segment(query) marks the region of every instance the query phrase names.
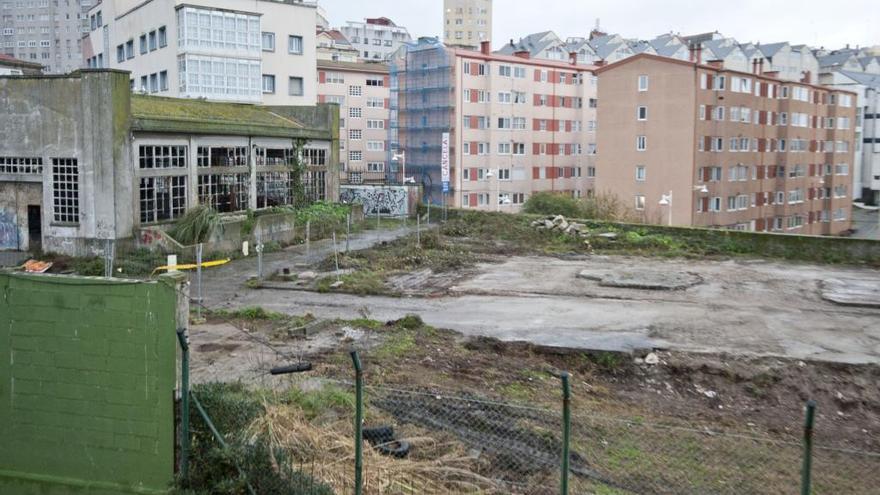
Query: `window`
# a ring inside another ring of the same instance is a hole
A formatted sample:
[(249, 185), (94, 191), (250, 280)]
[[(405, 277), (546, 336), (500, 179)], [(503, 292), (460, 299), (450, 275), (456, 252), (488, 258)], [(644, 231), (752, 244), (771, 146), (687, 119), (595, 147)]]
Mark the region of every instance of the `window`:
[(649, 79), (647, 75), (639, 75), (638, 78), (638, 91), (643, 92), (648, 91)]
[(117, 46), (117, 62), (120, 63), (124, 61), (125, 59), (125, 48), (123, 44), (121, 44)]
[(640, 211), (645, 209), (645, 204), (646, 200), (644, 195), (636, 195), (635, 198), (635, 209)]
[(371, 87), (383, 87), (384, 85), (384, 80), (381, 78), (368, 78), (366, 81), (366, 86)]
[(158, 48), (157, 39), (157, 34), (155, 30), (154, 31), (150, 31), (148, 35), (149, 43), (149, 50), (152, 51), (156, 50)]
[(367, 165), (367, 171), (370, 172), (384, 172), (385, 166), (385, 162), (368, 162)]
[(53, 217), (55, 222), (64, 223), (79, 223), (79, 189), (77, 160), (72, 158), (52, 158), (53, 188)]
[(302, 36), (290, 35), (288, 39), (288, 52), (292, 54), (303, 54), (303, 40)]
[(510, 104), (512, 101), (512, 94), (509, 92), (498, 92), (497, 99), (498, 102), (504, 104)]
[(499, 66), (499, 76), (506, 77), (511, 77), (512, 73), (511, 66), (504, 65), (500, 65), (502, 66)]
[(371, 119), (367, 120), (367, 129), (384, 129), (385, 127), (385, 122), (384, 120), (376, 119)]
[(511, 173), (510, 169), (503, 168), (499, 168), (501, 169), (498, 169), (498, 180), (510, 180), (511, 178)]
[(134, 58), (135, 54), (134, 53), (134, 41), (133, 39), (126, 41), (125, 47), (125, 51), (126, 59), (130, 59)]
[(167, 31), (165, 26), (163, 26), (158, 29), (158, 39), (159, 47), (162, 48), (167, 46)]
[(159, 74), (159, 87), (160, 91), (167, 91), (168, 89), (168, 78), (167, 71), (161, 71)]
[(352, 118), (361, 118), (362, 116), (362, 109), (358, 107), (350, 107), (349, 110), (349, 117)]
[(187, 198), (186, 175), (175, 176), (141, 177), (139, 190), (140, 194), (140, 222), (149, 223), (180, 218), (186, 210)]
[(262, 51), (275, 52), (275, 33), (269, 32), (261, 32), (262, 46)]
[(646, 179), (646, 167), (644, 166), (637, 166), (636, 169), (636, 181), (640, 182), (644, 182)]
[(148, 52), (147, 45), (147, 35), (145, 34), (140, 36), (139, 41), (139, 46), (140, 54), (145, 54)]
[(275, 75), (267, 74), (262, 74), (262, 92), (269, 94), (274, 94), (276, 90), (275, 83)]
[(384, 151), (385, 147), (384, 145), (384, 141), (368, 141), (367, 144), (367, 151)]
[(349, 96), (359, 97), (362, 96), (362, 86), (353, 85), (349, 86), (349, 90), (348, 92)]
[(349, 161), (355, 162), (356, 161), (362, 161), (362, 151), (358, 151), (353, 150), (349, 151)]
[(337, 72), (325, 72), (325, 82), (329, 84), (344, 84), (344, 77), (343, 73)]
[(525, 155), (525, 143), (512, 143), (512, 154), (515, 155)]
[(722, 208), (722, 197), (713, 197), (709, 199), (709, 212), (720, 212)]
[(500, 155), (507, 155), (511, 154), (511, 143), (498, 143), (497, 154)]
[(303, 78), (299, 77), (293, 77), (292, 75), (289, 79), (289, 95), (294, 96), (303, 96), (304, 92), (303, 83)]
[(514, 67), (514, 77), (517, 78), (525, 78), (526, 76), (526, 69), (523, 67)]
[(588, 166), (587, 169), (587, 177), (590, 178), (595, 178), (596, 176), (596, 167), (592, 166)]
[(159, 91), (158, 73), (154, 73), (149, 75), (150, 86), (149, 90), (151, 93), (155, 93)]
[(362, 138), (362, 130), (360, 129), (350, 129), (349, 132), (349, 139), (352, 140), (361, 140)]
[(645, 106), (639, 106), (637, 109), (637, 120), (642, 121), (648, 120), (647, 119), (647, 107)]
[(384, 99), (382, 98), (368, 98), (366, 104), (367, 108), (384, 108)]
[(638, 136), (637, 137), (637, 151), (645, 151), (646, 149), (646, 145), (647, 141), (646, 136), (642, 135)]

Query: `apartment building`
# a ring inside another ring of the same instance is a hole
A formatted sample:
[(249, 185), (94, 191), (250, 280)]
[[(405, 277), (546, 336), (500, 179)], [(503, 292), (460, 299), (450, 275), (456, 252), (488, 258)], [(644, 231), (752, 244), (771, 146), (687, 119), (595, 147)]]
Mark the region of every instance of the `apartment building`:
[(400, 179), (392, 173), (396, 168), (389, 167), (390, 151), (388, 142), (390, 111), (390, 81), (388, 64), (360, 62), (354, 63), (319, 60), (317, 64), (318, 72), (318, 102), (323, 103), (332, 103), (340, 105), (340, 181), (347, 184), (385, 183), (387, 179), (395, 182)]
[[(529, 196), (536, 191), (555, 191), (578, 197), (591, 194), (596, 147), (596, 81), (592, 67), (574, 63), (532, 59), (526, 51), (509, 56), (490, 53), (489, 42), (483, 42), (481, 51), (446, 47), (433, 39), (423, 39), (406, 54), (405, 67), (393, 73), (392, 82), (397, 88), (391, 99), (399, 104), (397, 122), (399, 145), (407, 156), (407, 174), (423, 185), (427, 200), (438, 204), (445, 200), (451, 206), (510, 212), (518, 211)], [(449, 192), (443, 193), (441, 166), (444, 133), (449, 133), (448, 155), (450, 168)]]
[(847, 232), (851, 224), (852, 178), (856, 95), (851, 92), (801, 82), (781, 81), (776, 71), (765, 71), (757, 62), (751, 72), (724, 69), (721, 62), (706, 65), (645, 54), (640, 54), (598, 69), (599, 89), (598, 138), (599, 158), (596, 167), (596, 191), (609, 191), (627, 202), (649, 222), (814, 235), (835, 235)]
[(855, 124), (855, 152), (853, 182), (853, 199), (872, 205), (880, 205), (880, 74), (837, 69), (820, 75), (820, 82), (829, 87), (854, 91), (857, 95), (857, 112)]
[(1, 0), (0, 5), (0, 46), (2, 53), (28, 62), (37, 63), (45, 67), (45, 73), (56, 74), (69, 72), (82, 66), (81, 40), (83, 33), (89, 31), (89, 21), (85, 11), (97, 0)]
[(475, 50), (479, 49), (481, 41), (492, 41), (492, 0), (444, 0), (443, 6), (444, 10), (444, 34), (443, 39), (445, 44), (470, 48)]
[(134, 0), (105, 0), (89, 9), (90, 31), (84, 41), (84, 58), (88, 67), (121, 69), (131, 72), (131, 86), (136, 91), (164, 96), (279, 105), (313, 105), (316, 101), (316, 5), (295, 0), (154, 0), (145, 2)]
[(365, 60), (385, 60), (400, 49), (401, 45), (413, 41), (406, 27), (396, 25), (392, 20), (386, 17), (368, 18), (362, 22), (356, 21), (348, 21), (345, 26), (339, 28), (340, 32), (346, 37), (354, 48), (358, 50), (361, 58)]

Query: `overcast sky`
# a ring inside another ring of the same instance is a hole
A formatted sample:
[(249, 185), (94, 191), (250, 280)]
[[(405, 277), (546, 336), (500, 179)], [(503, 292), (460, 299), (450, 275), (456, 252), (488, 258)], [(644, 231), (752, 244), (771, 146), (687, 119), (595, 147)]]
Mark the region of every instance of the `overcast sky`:
[[(836, 0), (831, 2), (812, 0), (738, 0), (734, 1), (652, 0), (494, 0), (494, 33), (493, 48), (497, 48), (512, 38), (517, 39), (529, 33), (552, 30), (564, 39), (569, 36), (587, 36), (599, 17), (603, 31), (645, 39), (670, 31), (688, 34), (716, 31), (743, 42), (752, 41), (766, 43), (781, 41), (829, 47), (841, 47), (848, 43), (862, 46), (880, 44), (880, 2), (876, 0)], [(345, 21), (384, 16), (408, 28), (412, 36), (439, 36), (442, 29), (442, 0), (319, 0), (319, 4), (326, 10), (332, 26), (342, 25)]]

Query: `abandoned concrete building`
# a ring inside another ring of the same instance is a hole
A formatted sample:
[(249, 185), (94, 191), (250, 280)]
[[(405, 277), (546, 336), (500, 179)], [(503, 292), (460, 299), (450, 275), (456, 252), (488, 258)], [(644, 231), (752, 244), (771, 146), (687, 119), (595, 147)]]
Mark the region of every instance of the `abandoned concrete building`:
[(302, 106), (263, 106), (147, 96), (130, 92), (128, 72), (112, 70), (83, 70), (62, 76), (0, 77), (0, 132), (4, 137), (0, 142), (0, 250), (36, 250), (79, 256), (97, 253), (109, 238), (120, 242), (135, 239), (140, 228), (171, 223), (197, 204), (208, 204), (222, 213), (259, 209), (302, 201), (337, 200), (339, 195), (338, 106), (332, 105)]

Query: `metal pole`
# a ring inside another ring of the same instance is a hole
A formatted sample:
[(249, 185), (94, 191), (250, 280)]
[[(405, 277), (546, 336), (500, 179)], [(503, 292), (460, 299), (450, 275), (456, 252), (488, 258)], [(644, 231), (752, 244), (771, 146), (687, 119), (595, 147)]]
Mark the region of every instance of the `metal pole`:
[(188, 462), (190, 446), (189, 395), (189, 346), (185, 328), (177, 329), (177, 337), (182, 351), (181, 372), (181, 391), (180, 414), (181, 421), (180, 456), (180, 473), (183, 480), (188, 480)]
[(349, 212), (347, 216), (346, 235), (346, 241), (345, 252), (348, 253), (350, 248), (350, 244), (351, 224), (351, 213)]
[(669, 196), (669, 226), (673, 226), (673, 211), (672, 206), (673, 208), (673, 191), (670, 191)]
[(258, 280), (263, 281), (263, 246), (261, 236), (261, 231), (259, 228), (256, 233), (256, 244), (255, 248), (257, 252), (258, 270)]
[(202, 267), (203, 247), (203, 243), (199, 243), (196, 247), (197, 281), (197, 302), (196, 306), (197, 310), (197, 318), (201, 320), (202, 291)]
[(500, 175), (500, 169), (501, 168), (497, 169), (496, 182), (496, 203), (497, 201), (496, 211), (499, 212), (501, 211), (500, 187), (501, 182)]
[(332, 238), (334, 253), (336, 272), (336, 279), (338, 283), (340, 279), (339, 267), (338, 256), (338, 252), (336, 240), (336, 235), (335, 230), (332, 235)]
[(560, 490), (561, 495), (568, 495), (569, 491), (569, 474), (570, 452), (570, 440), (571, 418), (570, 406), (571, 398), (570, 377), (567, 372), (563, 372), (561, 376), (563, 392), (563, 427), (562, 450), (561, 475)]
[(362, 431), (363, 425), (363, 373), (360, 359), (357, 351), (351, 351), (351, 355), (356, 375), (356, 380), (355, 384), (356, 388), (355, 421), (354, 429), (355, 431), (355, 487), (354, 491), (355, 495), (362, 495), (363, 447), (363, 435)]
[(420, 238), (420, 217), (417, 213), (417, 247), (421, 249)]
[(806, 412), (803, 441), (804, 445), (801, 487), (801, 495), (811, 495), (811, 475), (812, 455), (813, 433), (814, 422), (816, 403), (812, 399), (806, 403)]
[(111, 239), (105, 239), (104, 260), (104, 277), (108, 278), (112, 277), (112, 269), (113, 261), (111, 251)]
[(430, 198), (427, 203), (427, 223), (430, 224), (430, 219), (431, 203)]
[(308, 219), (306, 225), (306, 256), (308, 257), (310, 254), (310, 219)]

